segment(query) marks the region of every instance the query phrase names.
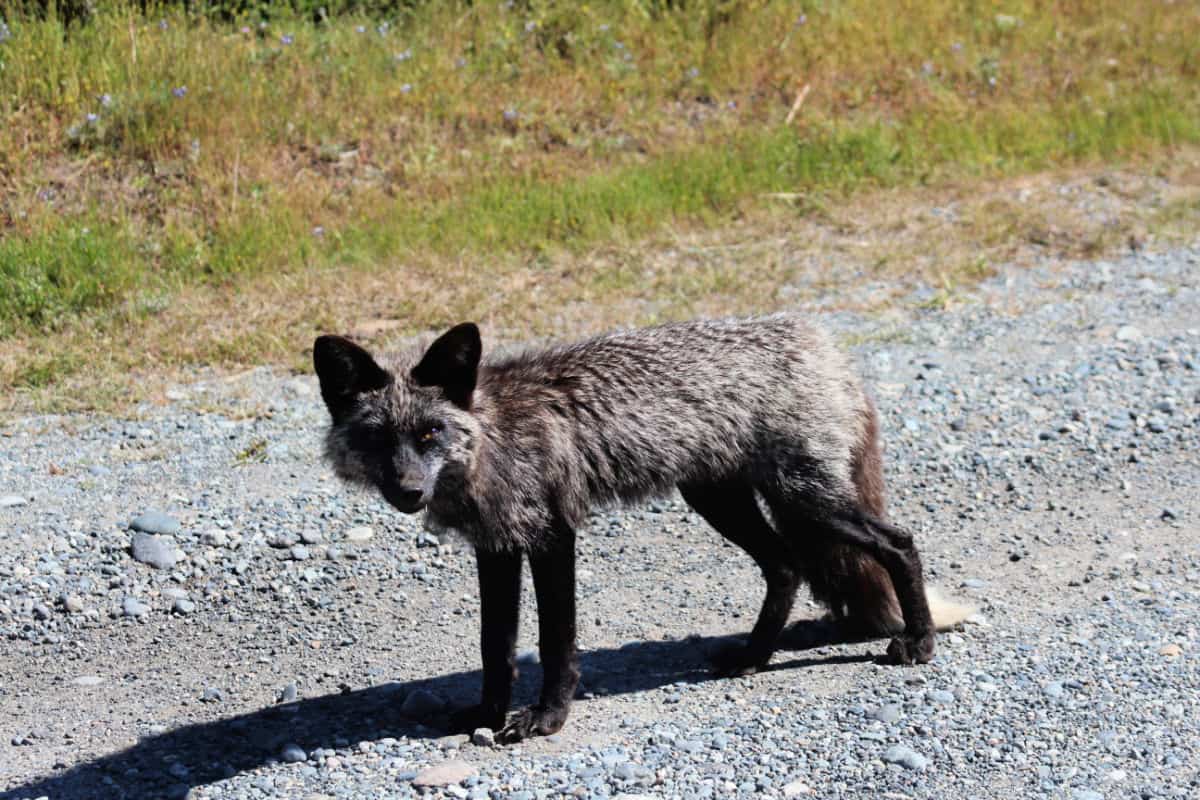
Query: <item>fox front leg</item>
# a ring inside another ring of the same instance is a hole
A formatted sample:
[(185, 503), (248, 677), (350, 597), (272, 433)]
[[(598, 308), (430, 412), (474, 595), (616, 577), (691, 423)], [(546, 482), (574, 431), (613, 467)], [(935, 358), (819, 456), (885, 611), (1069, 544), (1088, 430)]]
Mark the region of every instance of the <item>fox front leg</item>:
[(529, 555), (537, 602), (539, 622), (539, 649), (543, 672), (543, 684), (539, 703), (516, 711), (497, 737), (505, 743), (517, 742), (534, 735), (550, 735), (561, 729), (566, 720), (580, 677), (576, 640), (575, 595), (575, 534), (569, 526), (563, 525), (555, 529), (549, 542)]
[(522, 554), (518, 551), (492, 553), (477, 548), (476, 554), (481, 606), (481, 646), (483, 673), (482, 701), (479, 705), (464, 709), (454, 714), (451, 723), (452, 729), (469, 733), (481, 726), (499, 730), (504, 724), (511, 697), (512, 685), (516, 677), (515, 648), (518, 629), (521, 583)]

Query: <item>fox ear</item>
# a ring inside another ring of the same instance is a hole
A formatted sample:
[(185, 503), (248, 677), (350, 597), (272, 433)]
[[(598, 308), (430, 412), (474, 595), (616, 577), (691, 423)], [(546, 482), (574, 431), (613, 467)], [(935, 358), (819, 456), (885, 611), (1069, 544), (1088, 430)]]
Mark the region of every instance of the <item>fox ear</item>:
[(314, 367), (319, 379), (321, 394), (334, 420), (339, 421), (349, 412), (358, 396), (366, 392), (383, 388), (393, 381), (392, 375), (377, 364), (367, 351), (352, 341), (343, 337), (331, 335), (322, 335), (315, 340), (313, 350)]
[(467, 322), (457, 325), (438, 338), (428, 349), (411, 374), (418, 385), (441, 387), (449, 400), (464, 409), (470, 409), (472, 396), (476, 386), (478, 366), (482, 350), (479, 329), (474, 323)]

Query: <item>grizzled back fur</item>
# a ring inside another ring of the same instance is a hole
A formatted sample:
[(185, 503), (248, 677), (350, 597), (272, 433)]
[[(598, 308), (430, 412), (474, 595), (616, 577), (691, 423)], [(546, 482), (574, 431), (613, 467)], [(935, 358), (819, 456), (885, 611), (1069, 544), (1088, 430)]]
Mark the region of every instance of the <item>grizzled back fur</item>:
[(569, 345), (480, 357), (477, 329), (463, 325), (442, 336), (427, 352), (402, 355), (380, 365), (349, 341), (323, 336), (314, 355), (332, 420), (325, 452), (341, 478), (376, 486), (402, 511), (426, 507), (436, 522), (459, 530), (484, 549), (532, 549), (558, 525), (579, 526), (591, 506), (636, 500), (667, 492), (679, 484), (704, 484), (736, 478), (808, 499), (813, 514), (857, 503), (862, 460), (873, 443), (874, 411), (842, 353), (821, 332), (797, 315), (781, 314), (761, 318), (687, 322), (608, 334)]

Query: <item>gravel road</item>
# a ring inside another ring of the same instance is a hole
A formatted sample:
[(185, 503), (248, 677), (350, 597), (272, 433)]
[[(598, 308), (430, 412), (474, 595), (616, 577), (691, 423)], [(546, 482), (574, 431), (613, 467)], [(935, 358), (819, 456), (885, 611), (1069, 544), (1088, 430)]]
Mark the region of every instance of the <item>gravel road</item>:
[[(935, 663), (910, 669), (877, 664), (886, 642), (830, 643), (813, 604), (800, 601), (787, 645), (767, 672), (739, 680), (710, 680), (705, 658), (727, 635), (744, 633), (753, 621), (763, 588), (754, 566), (673, 498), (627, 511), (595, 515), (580, 542), (580, 628), (585, 685), (562, 734), (503, 749), (441, 732), (446, 713), (478, 692), (477, 614), (472, 557), (373, 498), (340, 487), (317, 457), (324, 414), (313, 380), (264, 370), (182, 386), (127, 419), (93, 415), (17, 418), (0, 422), (0, 799), (19, 798), (499, 798), (592, 797), (1101, 798), (1200, 797), (1200, 250), (1199, 246), (1099, 263), (1055, 263), (1006, 271), (944, 309), (917, 291), (904, 307), (879, 316), (826, 315), (826, 323), (851, 342), (885, 415), (893, 516), (918, 531), (930, 582), (980, 609), (960, 630), (941, 635)], [(532, 592), (526, 588), (519, 701), (533, 700), (538, 683)]]

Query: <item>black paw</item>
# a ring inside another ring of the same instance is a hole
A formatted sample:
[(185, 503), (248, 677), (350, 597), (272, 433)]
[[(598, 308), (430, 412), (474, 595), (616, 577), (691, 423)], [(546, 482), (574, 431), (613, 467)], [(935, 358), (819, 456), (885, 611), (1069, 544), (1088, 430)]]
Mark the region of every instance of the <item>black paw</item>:
[(504, 726), (505, 718), (504, 710), (499, 710), (481, 705), (475, 705), (453, 712), (449, 718), (448, 730), (453, 733), (472, 733), (477, 729), (483, 727), (495, 730)]
[(565, 723), (569, 709), (564, 707), (559, 708), (547, 707), (538, 705), (522, 708), (512, 714), (507, 723), (497, 733), (497, 741), (503, 744), (513, 744), (535, 735), (550, 735), (559, 731)]
[(715, 652), (711, 657), (714, 673), (717, 677), (741, 677), (754, 674), (765, 667), (771, 655), (764, 656), (751, 650), (748, 646), (740, 645), (727, 645)]
[(887, 663), (906, 665), (920, 663), (927, 663), (932, 660), (934, 653), (934, 632), (929, 632), (922, 634), (903, 634), (893, 638), (889, 644), (887, 652)]

